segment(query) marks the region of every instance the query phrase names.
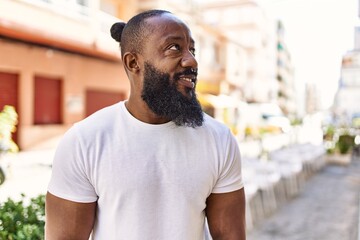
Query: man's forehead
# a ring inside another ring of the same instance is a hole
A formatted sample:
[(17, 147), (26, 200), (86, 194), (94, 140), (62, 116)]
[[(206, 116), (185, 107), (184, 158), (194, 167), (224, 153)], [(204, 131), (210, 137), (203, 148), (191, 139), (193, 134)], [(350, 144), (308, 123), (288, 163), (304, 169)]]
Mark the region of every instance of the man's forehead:
[(191, 39), (191, 32), (187, 25), (180, 19), (172, 14), (165, 13), (165, 14), (160, 15), (151, 17), (147, 19), (147, 24), (148, 24), (153, 28), (151, 32), (152, 34), (157, 33), (161, 36), (166, 37), (164, 36), (169, 36), (176, 37), (173, 35), (175, 31), (183, 30)]
[(149, 23), (158, 23), (165, 24), (169, 23), (174, 22), (185, 25), (185, 24), (181, 19), (174, 15), (170, 13), (164, 13), (160, 15), (157, 15), (150, 17), (146, 20)]

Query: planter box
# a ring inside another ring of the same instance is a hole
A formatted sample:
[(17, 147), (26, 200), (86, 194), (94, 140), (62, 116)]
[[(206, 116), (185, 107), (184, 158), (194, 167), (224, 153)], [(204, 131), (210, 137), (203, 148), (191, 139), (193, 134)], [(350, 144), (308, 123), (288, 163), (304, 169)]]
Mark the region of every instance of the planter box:
[(333, 164), (346, 166), (350, 164), (351, 162), (351, 155), (350, 153), (346, 154), (340, 154), (336, 153), (334, 154), (327, 154), (326, 157), (326, 162), (329, 164)]

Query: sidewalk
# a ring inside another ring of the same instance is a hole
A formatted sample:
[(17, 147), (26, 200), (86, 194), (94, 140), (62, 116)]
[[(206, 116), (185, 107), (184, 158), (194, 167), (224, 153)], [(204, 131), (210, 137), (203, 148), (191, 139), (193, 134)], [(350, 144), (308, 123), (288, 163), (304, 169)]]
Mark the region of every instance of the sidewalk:
[(349, 240), (359, 240), (359, 215), (360, 193), (360, 160), (355, 160), (348, 166), (327, 165), (319, 172), (307, 181), (299, 196), (286, 204), (271, 216), (257, 224), (248, 234), (247, 240)]
[(25, 194), (29, 198), (38, 196), (40, 194), (46, 194), (47, 185), (50, 179), (51, 171), (51, 166), (55, 149), (44, 149), (42, 150), (34, 150), (21, 152), (13, 156), (9, 155), (6, 160), (10, 162), (10, 167), (7, 171), (6, 181), (0, 186), (0, 202), (6, 201), (9, 197), (15, 200), (21, 200), (21, 193)]
[(7, 155), (5, 160), (8, 161), (10, 167), (7, 172), (7, 176), (5, 182), (0, 187), (0, 202), (6, 201), (9, 197), (15, 200), (21, 200), (21, 194), (25, 194), (26, 198), (36, 197), (40, 194), (46, 194), (47, 188), (51, 174), (51, 168), (55, 150), (63, 135), (59, 135), (39, 143), (28, 150), (19, 152), (19, 153), (12, 155)]

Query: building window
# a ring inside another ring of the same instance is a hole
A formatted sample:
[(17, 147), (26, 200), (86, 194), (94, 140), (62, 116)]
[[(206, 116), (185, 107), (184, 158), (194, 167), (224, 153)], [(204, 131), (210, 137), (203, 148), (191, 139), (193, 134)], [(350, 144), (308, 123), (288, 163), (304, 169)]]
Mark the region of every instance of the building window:
[(57, 78), (52, 78), (40, 76), (35, 76), (34, 99), (34, 124), (38, 125), (55, 124), (62, 124), (62, 80)]
[[(18, 113), (19, 115), (18, 102), (18, 81), (19, 75), (17, 74), (4, 72), (0, 72), (0, 111), (2, 110), (5, 105), (9, 105), (15, 107), (15, 109)], [(13, 139), (17, 144), (17, 133), (18, 131), (17, 131), (11, 135)], [(19, 122), (20, 120), (20, 115), (19, 117)]]
[(91, 89), (87, 89), (86, 92), (86, 108), (85, 112), (86, 116), (88, 116), (101, 109), (105, 107), (109, 106), (118, 102), (125, 99), (126, 98), (125, 93), (121, 92), (104, 91), (100, 90)]

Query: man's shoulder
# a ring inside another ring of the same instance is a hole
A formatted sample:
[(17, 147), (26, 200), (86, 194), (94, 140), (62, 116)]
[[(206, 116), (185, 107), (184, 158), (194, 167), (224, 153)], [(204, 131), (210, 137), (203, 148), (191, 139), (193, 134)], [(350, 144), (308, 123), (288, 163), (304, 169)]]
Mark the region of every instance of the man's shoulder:
[(204, 114), (204, 128), (210, 131), (215, 132), (222, 135), (222, 134), (226, 134), (230, 133), (230, 129), (225, 124), (214, 118), (205, 113)]
[(96, 126), (110, 124), (108, 123), (113, 122), (117, 114), (119, 114), (120, 110), (120, 106), (121, 102), (119, 102), (112, 105), (103, 108), (95, 112), (87, 117), (76, 123), (76, 125), (92, 125), (96, 124)]
[(116, 104), (109, 106), (99, 110), (87, 117), (74, 124), (68, 131), (74, 132), (77, 137), (84, 139), (92, 139), (96, 137), (113, 131), (114, 128), (117, 121), (118, 117), (117, 117), (120, 111), (120, 103), (116, 103)]
[(205, 113), (204, 114), (204, 122), (206, 126), (208, 126), (218, 128), (227, 128), (227, 126), (222, 122), (220, 122), (220, 121)]

